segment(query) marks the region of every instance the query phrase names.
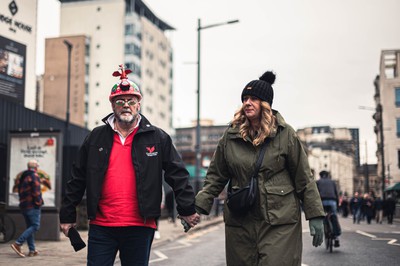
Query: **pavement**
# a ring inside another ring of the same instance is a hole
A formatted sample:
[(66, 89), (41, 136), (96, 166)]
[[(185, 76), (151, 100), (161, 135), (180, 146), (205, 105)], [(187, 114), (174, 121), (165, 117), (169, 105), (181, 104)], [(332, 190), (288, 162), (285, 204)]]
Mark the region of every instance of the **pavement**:
[[(60, 233), (60, 241), (48, 241), (36, 240), (36, 248), (39, 252), (39, 256), (21, 258), (10, 247), (13, 241), (7, 242), (9, 243), (0, 244), (0, 265), (26, 266), (27, 265), (33, 266), (37, 265), (44, 266), (67, 265), (75, 266), (80, 265), (86, 265), (87, 248), (82, 249), (81, 251), (75, 252), (70, 243), (69, 239)], [(216, 217), (202, 216), (201, 222), (194, 228), (190, 229), (188, 233), (184, 233), (183, 228), (178, 218), (175, 224), (165, 219), (161, 219), (159, 222), (160, 239), (154, 239), (152, 247), (156, 248), (183, 237), (187, 234), (191, 234), (208, 227), (223, 222), (223, 217), (221, 216)], [(87, 230), (79, 231), (82, 238), (87, 244), (88, 234)], [(28, 248), (26, 244), (23, 247), (23, 251), (26, 255), (28, 252)], [(45, 230), (43, 227), (39, 230)]]
[[(50, 241), (36, 240), (36, 247), (40, 254), (35, 257), (29, 257), (21, 258), (10, 247), (13, 241), (4, 244), (0, 244), (0, 265), (27, 266), (25, 265), (40, 266), (48, 266), (69, 265), (71, 266), (86, 265), (87, 248), (82, 249), (81, 251), (75, 252), (70, 243), (69, 239), (60, 233), (60, 241)], [(184, 233), (183, 228), (178, 218), (175, 224), (165, 219), (159, 220), (159, 230), (161, 238), (159, 239), (154, 239), (152, 248), (157, 248), (168, 243), (175, 241), (180, 238), (184, 238), (186, 234), (193, 234), (210, 226), (224, 222), (222, 216), (214, 217), (201, 215), (201, 221), (196, 227), (191, 229), (188, 233)], [(371, 226), (362, 221), (362, 225), (370, 230), (374, 228), (378, 231), (383, 230), (387, 226), (378, 225)], [(88, 230), (81, 230), (79, 232), (82, 238), (87, 244), (88, 234)], [(400, 225), (400, 218), (395, 218), (393, 227)], [(23, 247), (23, 251), (26, 255), (28, 251), (26, 243)], [(120, 265), (118, 257), (117, 256), (115, 265)], [(384, 224), (386, 225), (386, 219), (384, 219)], [(43, 227), (39, 230), (45, 230)], [(375, 224), (374, 220), (371, 224)]]

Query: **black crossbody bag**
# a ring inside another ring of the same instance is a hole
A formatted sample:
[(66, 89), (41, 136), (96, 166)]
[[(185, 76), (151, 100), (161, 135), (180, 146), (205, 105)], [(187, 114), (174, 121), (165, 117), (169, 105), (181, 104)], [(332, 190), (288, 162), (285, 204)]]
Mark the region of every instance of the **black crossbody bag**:
[(257, 197), (258, 193), (258, 178), (257, 178), (260, 167), (263, 160), (267, 144), (266, 140), (262, 145), (258, 159), (256, 163), (255, 170), (248, 185), (243, 188), (235, 190), (232, 189), (232, 180), (229, 181), (227, 192), (227, 205), (230, 210), (233, 214), (243, 216), (253, 207)]

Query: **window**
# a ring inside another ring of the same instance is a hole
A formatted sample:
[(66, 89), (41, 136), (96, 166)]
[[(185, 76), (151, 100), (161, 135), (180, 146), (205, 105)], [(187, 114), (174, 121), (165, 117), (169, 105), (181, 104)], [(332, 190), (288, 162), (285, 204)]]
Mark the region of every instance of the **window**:
[(400, 136), (400, 118), (397, 118), (396, 121), (396, 128), (397, 130), (396, 131), (398, 139)]
[(132, 24), (127, 24), (129, 25), (125, 25), (125, 35), (128, 36), (133, 36), (134, 34), (134, 25)]
[(396, 87), (395, 90), (395, 103), (396, 107), (400, 107), (400, 87)]
[(134, 45), (132, 44), (125, 44), (125, 53), (126, 55), (131, 54), (132, 54), (134, 49)]

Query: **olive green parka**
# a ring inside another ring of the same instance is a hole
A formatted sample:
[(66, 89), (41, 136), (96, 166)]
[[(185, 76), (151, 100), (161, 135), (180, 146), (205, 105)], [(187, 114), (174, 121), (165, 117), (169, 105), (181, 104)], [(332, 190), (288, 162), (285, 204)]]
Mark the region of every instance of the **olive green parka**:
[[(323, 217), (324, 213), (318, 190), (310, 169), (307, 156), (293, 128), (287, 124), (279, 113), (274, 110), (278, 126), (275, 136), (270, 136), (267, 145), (265, 155), (258, 174), (259, 196), (255, 205), (249, 213), (244, 216), (237, 216), (231, 213), (225, 203), (224, 213), (227, 265), (301, 265), (302, 241), (301, 212), (301, 206), (307, 220), (318, 217)], [(249, 182), (255, 167), (255, 163), (259, 155), (260, 146), (254, 147), (250, 139), (244, 141), (239, 133), (239, 129), (230, 126), (225, 132), (216, 149), (206, 176), (203, 188), (196, 197), (196, 208), (209, 215), (214, 200), (231, 180), (233, 189), (246, 186)]]

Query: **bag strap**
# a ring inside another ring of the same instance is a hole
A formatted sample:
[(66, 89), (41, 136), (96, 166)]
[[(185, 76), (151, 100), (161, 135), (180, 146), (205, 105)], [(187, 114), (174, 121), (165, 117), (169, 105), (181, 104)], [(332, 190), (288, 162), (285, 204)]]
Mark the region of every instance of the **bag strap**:
[[(253, 172), (252, 179), (254, 178), (257, 182), (257, 176), (263, 160), (265, 153), (265, 152), (267, 145), (269, 139), (267, 140), (265, 140), (261, 147), (261, 148), (258, 159), (257, 158), (254, 174)], [(228, 188), (228, 192), (229, 194), (232, 190), (232, 180), (229, 180)], [(251, 184), (251, 181), (250, 182)]]
[(262, 162), (264, 157), (267, 144), (267, 138), (262, 145), (257, 162), (256, 163), (254, 174), (253, 173), (252, 178), (256, 178), (258, 174)]

